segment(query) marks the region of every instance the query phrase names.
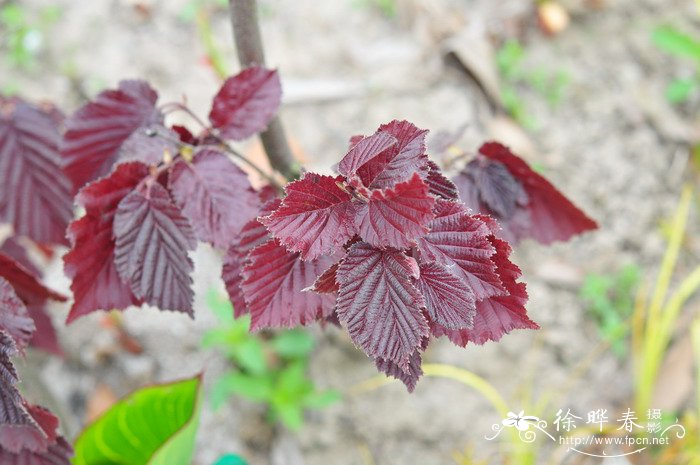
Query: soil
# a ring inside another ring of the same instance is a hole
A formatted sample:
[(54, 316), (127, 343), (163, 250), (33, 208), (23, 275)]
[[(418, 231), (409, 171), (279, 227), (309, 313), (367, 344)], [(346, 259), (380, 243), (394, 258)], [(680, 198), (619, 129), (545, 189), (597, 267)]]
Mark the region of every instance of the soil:
[[(515, 147), (600, 224), (600, 230), (549, 248), (528, 241), (518, 246), (514, 260), (522, 267), (530, 298), (528, 312), (542, 330), (513, 332), (500, 342), (460, 349), (443, 340), (433, 342), (424, 360), (465, 368), (488, 380), (507, 400), (512, 412), (528, 409), (522, 393), (531, 388), (535, 395), (565, 389), (543, 418), (552, 421), (558, 408), (585, 412), (594, 408), (625, 409), (631, 405), (631, 366), (608, 353), (594, 360), (584, 374), (568, 385), (574, 369), (601, 343), (596, 324), (587, 316), (578, 292), (585, 274), (609, 272), (627, 263), (637, 263), (651, 280), (666, 247), (659, 223), (670, 215), (678, 198), (688, 158), (688, 133), (699, 106), (697, 100), (673, 109), (663, 99), (664, 86), (673, 78), (692, 72), (690, 64), (659, 52), (650, 41), (651, 29), (666, 22), (686, 31), (700, 31), (699, 15), (692, 0), (562, 1), (571, 14), (571, 25), (557, 37), (548, 37), (538, 29), (530, 0), (395, 0), (396, 14), (389, 18), (370, 0), (285, 0), (261, 2), (262, 24), (269, 65), (280, 69), (285, 93), (281, 116), (300, 157), (310, 170), (328, 172), (345, 152), (350, 135), (372, 133), (380, 123), (403, 118), (434, 132), (467, 127), (457, 145), (470, 154), (486, 139), (497, 138)], [(217, 411), (204, 407), (195, 464), (209, 465), (222, 453), (239, 452), (253, 464), (296, 465), (451, 464), (455, 453), (470, 445), (485, 463), (497, 463), (498, 444), (484, 438), (501, 419), (483, 396), (452, 380), (424, 377), (411, 395), (398, 382), (357, 394), (351, 388), (377, 375), (374, 367), (341, 330), (313, 328), (319, 342), (310, 366), (315, 383), (348, 393), (342, 402), (309, 414), (305, 425), (297, 435), (272, 429), (261, 418), (261, 407), (236, 399)], [(183, 94), (197, 113), (204, 116), (220, 81), (206, 62), (194, 21), (181, 17), (190, 0), (110, 0), (74, 1), (22, 0), (21, 5), (34, 15), (49, 4), (61, 10), (60, 19), (44, 31), (44, 47), (33, 70), (0, 64), (0, 85), (15, 85), (27, 99), (50, 100), (70, 111), (90, 96), (124, 78), (146, 78), (160, 93), (162, 102), (180, 99)], [(196, 319), (148, 308), (124, 311), (125, 329), (145, 348), (142, 354), (125, 353), (98, 313), (65, 327), (66, 304), (52, 309), (66, 355), (62, 359), (31, 352), (20, 368), (26, 373), (25, 388), (60, 413), (66, 433), (72, 438), (84, 423), (86, 403), (97, 385), (105, 385), (120, 396), (148, 383), (171, 380), (204, 371), (207, 388), (225, 366), (220, 356), (200, 348), (202, 333), (217, 323), (203, 301), (208, 288), (222, 289), (219, 253), (202, 245), (195, 255)], [(457, 59), (473, 53), (470, 38), (492, 45), (517, 37), (525, 47), (524, 67), (569, 75), (561, 102), (553, 106), (529, 84), (517, 84), (518, 92), (535, 126), (525, 131), (501, 117)], [(226, 10), (208, 1), (214, 38), (234, 73), (236, 62)], [(50, 264), (46, 279), (54, 288), (68, 290), (59, 260)], [(699, 243), (691, 240), (679, 273), (698, 261)], [(257, 149), (249, 144), (241, 148), (253, 154)]]

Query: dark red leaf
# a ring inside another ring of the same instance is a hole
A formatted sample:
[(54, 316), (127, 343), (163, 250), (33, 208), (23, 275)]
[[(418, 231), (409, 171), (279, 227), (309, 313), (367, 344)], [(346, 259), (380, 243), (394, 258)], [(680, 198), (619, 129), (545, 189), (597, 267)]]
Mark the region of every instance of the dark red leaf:
[(60, 137), (57, 123), (51, 115), (18, 99), (7, 100), (0, 98), (0, 221), (12, 224), (16, 234), (26, 236), (39, 243), (50, 244), (66, 244), (65, 229), (72, 216), (72, 203), (70, 183), (61, 169), (58, 148)]
[(428, 162), (429, 170), (425, 182), (428, 184), (430, 193), (447, 200), (459, 200), (459, 193), (455, 184), (443, 175), (439, 167), (434, 162), (430, 161)]
[(497, 266), (499, 276), (508, 292), (506, 296), (495, 296), (476, 302), (476, 312), (472, 329), (450, 330), (438, 324), (433, 326), (432, 330), (436, 336), (447, 335), (452, 342), (463, 347), (468, 343), (482, 344), (489, 340), (497, 341), (505, 334), (515, 329), (539, 329), (538, 325), (527, 317), (525, 305), (528, 299), (525, 283), (516, 282), (521, 275), (520, 269), (508, 259), (512, 249), (507, 242), (490, 236), (490, 240), (494, 245), (496, 252), (493, 259)]
[(5, 240), (0, 247), (0, 252), (8, 256), (25, 268), (27, 271), (36, 276), (40, 276), (41, 272), (30, 258), (23, 244), (18, 240), (16, 236), (11, 236)]
[(428, 158), (426, 153), (425, 140), (428, 131), (420, 129), (408, 121), (393, 121), (379, 127), (378, 132), (391, 135), (396, 139), (397, 143), (364, 164), (358, 171), (358, 175), (365, 186), (374, 189), (385, 189), (393, 187), (398, 183), (407, 180), (416, 172), (423, 173), (427, 171), (428, 165)]
[(180, 125), (174, 125), (170, 127), (172, 131), (177, 134), (178, 138), (181, 142), (195, 146), (199, 144), (199, 140), (189, 129), (184, 126)]
[[(17, 354), (17, 349), (11, 336), (0, 329), (0, 450), (6, 450), (13, 453), (17, 453), (24, 449), (35, 451), (45, 450), (49, 443), (47, 435), (37, 424), (28, 412), (16, 387), (18, 380), (16, 372), (10, 358)], [(0, 308), (0, 312), (4, 312), (4, 309)]]
[(139, 129), (144, 130), (152, 125), (160, 127), (163, 121), (163, 115), (156, 109), (157, 93), (144, 81), (120, 81), (118, 89), (104, 91), (77, 111), (68, 119), (61, 149), (65, 170), (76, 191), (88, 182), (108, 173), (119, 158), (122, 146), (133, 133)]
[(47, 450), (42, 452), (33, 452), (25, 449), (16, 454), (0, 448), (0, 465), (70, 465), (70, 459), (73, 455), (73, 449), (63, 437), (59, 437), (56, 442), (48, 446)]
[(421, 345), (421, 341), (428, 333), (428, 324), (422, 313), (425, 304), (419, 291), (411, 281), (419, 276), (418, 266), (415, 260), (396, 250), (380, 250), (364, 242), (353, 244), (337, 271), (337, 279), (340, 286), (336, 309), (340, 320), (347, 328), (352, 340), (372, 358), (381, 358), (398, 364), (402, 370), (406, 370), (411, 356)]
[(8, 281), (0, 277), (0, 331), (3, 331), (13, 338), (15, 346), (21, 351), (27, 346), (35, 329), (34, 321), (29, 315), (25, 304), (21, 301)]
[(287, 185), (285, 189), (286, 195), (280, 207), (269, 216), (262, 218), (261, 222), (266, 225), (272, 235), (292, 252), (299, 252), (302, 260), (313, 260), (322, 255), (330, 255), (340, 250), (345, 243), (353, 237), (355, 233), (353, 224), (354, 208), (351, 202), (351, 196), (338, 185), (343, 179), (308, 173), (303, 178)]
[[(0, 278), (8, 281), (21, 301), (26, 305), (26, 309), (35, 329), (33, 335), (29, 340), (31, 346), (38, 348), (57, 355), (62, 355), (62, 351), (59, 345), (55, 330), (52, 322), (44, 307), (47, 300), (66, 301), (66, 297), (45, 287), (34, 274), (8, 256), (0, 253)], [(24, 348), (24, 344), (18, 344), (20, 349)]]
[(56, 329), (50, 316), (48, 313), (45, 305), (32, 304), (27, 306), (28, 314), (32, 319), (36, 328), (30, 342), (31, 347), (42, 350), (46, 352), (61, 357), (64, 353), (60, 345)]
[(529, 167), (523, 160), (516, 156), (506, 146), (493, 142), (482, 145), (479, 155), (455, 179), (463, 201), (470, 207), (493, 216), (498, 219), (503, 229), (501, 236), (514, 243), (526, 238), (532, 238), (545, 244), (560, 240), (564, 241), (579, 233), (597, 228), (597, 224), (565, 197), (548, 181)]
[(391, 361), (379, 358), (375, 360), (375, 364), (378, 370), (388, 375), (401, 381), (406, 385), (408, 392), (413, 392), (416, 386), (418, 381), (423, 374), (423, 371), (421, 366), (422, 362), (421, 352), (417, 349), (410, 357), (408, 364), (405, 370), (395, 363)]
[(149, 173), (148, 166), (139, 162), (131, 162), (118, 165), (110, 175), (83, 188), (76, 199), (85, 209), (87, 214), (70, 225), (68, 233), (72, 248), (64, 257), (64, 266), (66, 274), (71, 280), (71, 289), (74, 295), (74, 302), (67, 320), (68, 324), (80, 317), (97, 310), (125, 309), (131, 305), (140, 305), (140, 301), (135, 297), (127, 283), (123, 282), (118, 273), (114, 261), (115, 241), (113, 235), (113, 224), (118, 205)]
[(48, 410), (40, 406), (36, 405), (30, 404), (25, 401), (24, 406), (29, 415), (30, 415), (36, 424), (45, 434), (48, 442), (52, 443), (56, 441), (58, 437), (57, 429), (59, 425), (59, 419)]
[(367, 163), (398, 143), (395, 137), (385, 132), (378, 132), (368, 137), (359, 136), (355, 136), (350, 140), (351, 145), (350, 149), (338, 165), (338, 172), (347, 178), (351, 178), (355, 177), (359, 169)]
[(241, 288), (251, 315), (251, 330), (272, 327), (291, 327), (299, 325), (306, 325), (329, 316), (333, 309), (334, 300), (332, 296), (317, 294), (306, 290), (333, 261), (330, 257), (324, 257), (314, 260), (302, 261), (298, 253), (289, 252), (275, 240), (271, 240), (251, 250), (244, 268)]
[(433, 154), (441, 154), (448, 151), (449, 149), (457, 144), (463, 136), (468, 126), (467, 124), (463, 124), (453, 130), (439, 130), (431, 135), (427, 145), (429, 151)]
[(114, 232), (116, 247), (114, 252), (116, 269), (123, 281), (129, 283), (135, 296), (147, 303), (161, 309), (185, 312), (192, 316), (193, 292), (191, 288), (193, 264), (187, 253), (196, 247), (196, 238), (187, 220), (172, 202), (167, 191), (160, 184), (152, 183), (132, 192), (119, 203), (114, 220)]
[(263, 130), (269, 124), (280, 105), (282, 92), (278, 72), (260, 67), (250, 67), (235, 76), (228, 78), (214, 98), (209, 116), (212, 125), (220, 130), (223, 136), (235, 140), (241, 140)]
[(339, 292), (339, 284), (337, 280), (337, 272), (340, 262), (337, 262), (323, 272), (316, 280), (311, 288), (312, 291), (325, 294), (333, 294)]
[(257, 215), (260, 205), (258, 194), (251, 186), (247, 175), (223, 153), (214, 149), (204, 149), (197, 152), (191, 163), (181, 160), (172, 167), (169, 182), (173, 198), (184, 214), (190, 221), (199, 240), (211, 243), (216, 247), (225, 248), (230, 245), (236, 233), (249, 221)]
[(406, 121), (393, 121), (381, 126), (374, 135), (361, 139), (354, 137), (351, 141), (351, 148), (338, 165), (338, 172), (350, 179), (358, 178), (365, 187), (373, 189), (383, 189), (392, 188), (398, 183), (406, 180), (417, 172), (423, 173), (427, 171), (428, 158), (425, 151), (425, 137), (428, 131), (419, 129), (414, 125)]
[(179, 151), (177, 141), (179, 137), (174, 131), (164, 126), (161, 122), (156, 121), (145, 124), (136, 129), (123, 143), (120, 147), (117, 157), (117, 162), (138, 161), (155, 165), (168, 158), (172, 159)]
[(447, 267), (435, 262), (420, 264), (420, 275), (416, 284), (424, 298), (428, 315), (430, 319), (449, 329), (471, 328), (476, 310), (474, 294), (464, 280), (450, 272)]
[[(24, 402), (23, 407), (34, 422), (32, 426), (22, 427), (10, 434), (27, 434), (26, 428), (32, 428), (31, 433), (39, 432), (43, 433), (45, 445), (36, 449), (24, 448), (18, 451), (11, 451), (0, 446), (0, 465), (69, 465), (73, 450), (63, 437), (59, 436), (57, 431), (58, 425), (58, 418), (44, 408)], [(24, 433), (20, 432), (24, 429)]]
[[(268, 241), (270, 237), (266, 227), (255, 218), (247, 223), (237, 235), (225, 254), (222, 273), (222, 277), (234, 308), (234, 315), (236, 318), (248, 312), (241, 288), (243, 267), (250, 261), (247, 258), (249, 252), (256, 247), (263, 244)], [(275, 205), (279, 206), (279, 200), (271, 202)]]
[(470, 216), (462, 204), (443, 200), (436, 200), (435, 219), (428, 224), (430, 232), (418, 240), (418, 247), (423, 262), (436, 262), (447, 267), (454, 274), (465, 281), (473, 292), (477, 300), (496, 295), (504, 295), (506, 291), (498, 276), (497, 270), (492, 258), (495, 251), (488, 238), (491, 233), (483, 222)]
[(12, 286), (19, 297), (27, 304), (42, 304), (48, 299), (54, 300), (62, 302), (67, 300), (66, 297), (46, 287), (31, 273), (22, 266), (6, 255), (0, 253), (0, 276), (6, 279)]
[[(248, 263), (248, 253), (254, 248), (265, 243), (271, 238), (266, 227), (257, 218), (249, 221), (235, 237), (231, 245), (227, 250), (224, 259), (222, 277), (231, 301), (234, 307), (234, 314), (236, 318), (248, 312), (241, 288), (241, 284), (243, 279), (242, 272), (244, 265)], [(261, 200), (263, 204), (258, 216), (266, 216), (278, 208), (282, 200), (273, 196), (264, 188), (260, 193)]]
[(428, 192), (428, 187), (416, 172), (412, 178), (389, 189), (372, 191), (367, 203), (359, 205), (356, 210), (355, 223), (358, 233), (364, 241), (376, 247), (383, 248), (387, 247), (406, 248), (415, 244), (417, 238), (425, 234), (428, 230), (427, 224), (434, 218), (433, 207), (435, 200)]

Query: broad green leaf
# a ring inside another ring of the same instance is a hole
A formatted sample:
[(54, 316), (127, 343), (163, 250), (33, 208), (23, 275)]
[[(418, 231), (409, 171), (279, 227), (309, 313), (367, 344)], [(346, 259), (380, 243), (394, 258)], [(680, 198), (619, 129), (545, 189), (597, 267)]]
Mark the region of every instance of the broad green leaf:
[(246, 461), (238, 455), (232, 454), (228, 454), (220, 457), (213, 465), (248, 465)]
[(272, 340), (272, 345), (277, 354), (286, 358), (300, 358), (309, 355), (313, 349), (315, 343), (313, 338), (308, 332), (301, 330), (289, 330), (281, 333)]
[(699, 83), (693, 79), (676, 79), (667, 86), (665, 93), (667, 100), (672, 103), (680, 103), (686, 101)]
[(190, 465), (193, 453), (195, 438), (199, 420), (199, 391), (201, 379), (197, 377), (187, 380), (144, 388), (133, 393), (113, 406), (101, 417), (82, 432), (75, 444), (74, 465)]
[(654, 30), (652, 37), (653, 42), (661, 49), (677, 56), (691, 58), (696, 60), (700, 60), (700, 41), (679, 31), (672, 27), (668, 26), (663, 26)]

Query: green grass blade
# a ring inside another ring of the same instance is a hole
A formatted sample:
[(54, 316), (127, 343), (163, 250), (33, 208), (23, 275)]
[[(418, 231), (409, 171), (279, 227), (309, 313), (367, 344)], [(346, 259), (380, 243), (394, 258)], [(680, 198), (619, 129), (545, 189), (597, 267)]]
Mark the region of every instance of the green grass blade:
[(657, 47), (669, 53), (680, 57), (691, 58), (700, 61), (700, 42), (692, 37), (670, 26), (663, 26), (654, 30), (652, 34), (652, 40)]

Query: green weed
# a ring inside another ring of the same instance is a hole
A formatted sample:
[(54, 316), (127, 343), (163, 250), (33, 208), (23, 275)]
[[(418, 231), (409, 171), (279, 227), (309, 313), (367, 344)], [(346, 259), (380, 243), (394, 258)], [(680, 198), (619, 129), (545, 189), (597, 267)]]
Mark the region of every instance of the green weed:
[(206, 348), (216, 348), (229, 360), (231, 369), (216, 381), (211, 394), (211, 398), (214, 408), (218, 408), (232, 395), (239, 395), (249, 400), (267, 405), (270, 422), (280, 422), (292, 430), (298, 430), (303, 424), (303, 411), (308, 408), (323, 408), (339, 400), (340, 394), (333, 390), (319, 391), (307, 374), (309, 357), (314, 347), (314, 339), (304, 330), (287, 330), (270, 337), (249, 333), (250, 319), (248, 315), (233, 319), (233, 309), (229, 300), (212, 291), (208, 296), (208, 304), (219, 320), (218, 327), (206, 333), (201, 344)]

